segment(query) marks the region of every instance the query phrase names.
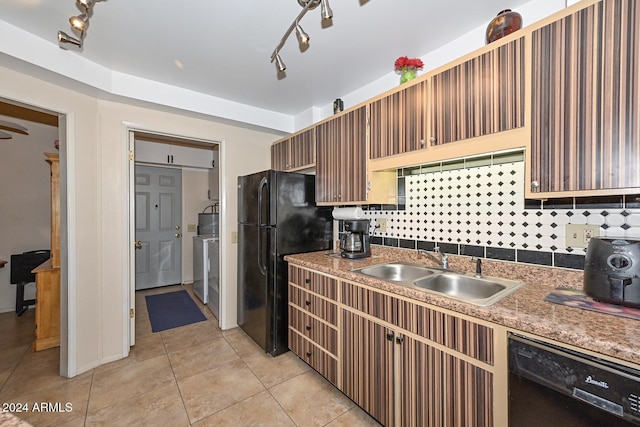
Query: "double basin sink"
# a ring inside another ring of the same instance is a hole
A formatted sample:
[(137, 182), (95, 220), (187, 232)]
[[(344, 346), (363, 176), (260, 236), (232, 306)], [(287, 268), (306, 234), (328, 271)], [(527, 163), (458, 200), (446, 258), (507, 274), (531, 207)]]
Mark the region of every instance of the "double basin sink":
[(442, 269), (401, 262), (392, 262), (355, 269), (351, 271), (382, 280), (388, 281), (401, 285), (423, 290), (480, 306), (488, 306), (498, 301), (523, 286), (523, 282), (491, 277), (479, 277), (469, 274), (464, 274)]

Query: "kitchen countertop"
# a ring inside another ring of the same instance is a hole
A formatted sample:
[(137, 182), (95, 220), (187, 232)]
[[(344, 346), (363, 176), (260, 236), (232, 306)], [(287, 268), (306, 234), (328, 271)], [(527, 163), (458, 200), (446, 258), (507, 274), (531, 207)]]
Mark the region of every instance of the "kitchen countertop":
[[(392, 261), (403, 261), (432, 267), (436, 265), (425, 257), (419, 257), (417, 251), (377, 246), (372, 246), (372, 257), (358, 260), (347, 260), (334, 255), (329, 257), (327, 251), (290, 255), (284, 258), (293, 264), (401, 295), (507, 327), (578, 347), (636, 364), (640, 364), (640, 321), (556, 304), (543, 301), (546, 295), (559, 287), (582, 289), (582, 271), (573, 270), (483, 259), (483, 275), (523, 281), (526, 285), (487, 308), (440, 296), (421, 290), (366, 276), (349, 270)], [(469, 257), (449, 255), (449, 268), (455, 271), (468, 273), (475, 271), (475, 264)]]

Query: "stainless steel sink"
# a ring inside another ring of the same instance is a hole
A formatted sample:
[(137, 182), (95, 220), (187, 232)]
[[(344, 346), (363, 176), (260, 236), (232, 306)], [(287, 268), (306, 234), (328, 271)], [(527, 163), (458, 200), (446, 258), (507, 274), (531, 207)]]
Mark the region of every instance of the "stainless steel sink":
[(352, 271), (380, 279), (395, 282), (408, 282), (412, 283), (415, 280), (423, 278), (437, 273), (439, 271), (423, 266), (399, 262), (393, 263), (380, 264), (353, 270)]
[(419, 289), (466, 302), (482, 306), (489, 306), (523, 286), (522, 282), (486, 276), (479, 278), (469, 274), (464, 274), (436, 268), (401, 262), (393, 262), (370, 266), (352, 270), (354, 272), (405, 286)]
[(448, 296), (452, 298), (482, 306), (487, 306), (494, 303), (523, 286), (524, 283), (510, 280), (490, 277), (476, 278), (475, 276), (447, 273), (440, 274), (414, 281), (414, 285), (419, 288)]

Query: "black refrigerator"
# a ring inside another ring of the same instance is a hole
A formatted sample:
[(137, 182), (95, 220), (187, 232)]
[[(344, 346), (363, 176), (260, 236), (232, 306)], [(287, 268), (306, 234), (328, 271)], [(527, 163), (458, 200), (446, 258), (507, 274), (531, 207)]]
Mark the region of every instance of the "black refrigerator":
[(315, 176), (268, 170), (238, 178), (238, 325), (267, 352), (274, 356), (288, 351), (288, 272), (284, 255), (332, 249), (332, 208), (315, 206)]

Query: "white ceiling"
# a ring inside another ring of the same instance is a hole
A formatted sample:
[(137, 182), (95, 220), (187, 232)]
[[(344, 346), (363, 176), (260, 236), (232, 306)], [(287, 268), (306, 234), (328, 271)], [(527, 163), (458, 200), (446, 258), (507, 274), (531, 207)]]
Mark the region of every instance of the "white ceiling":
[[(219, 98), (288, 115), (296, 115), (311, 107), (329, 105), (332, 101), (392, 72), (394, 62), (399, 56), (420, 57), (474, 29), (486, 25), (501, 10), (508, 8), (516, 9), (530, 0), (329, 0), (334, 15), (331, 26), (322, 28), (319, 7), (308, 12), (300, 23), (311, 38), (310, 47), (301, 53), (294, 32), (281, 51), (281, 57), (287, 66), (286, 77), (278, 80), (274, 64), (270, 63), (270, 55), (293, 20), (302, 9), (297, 0), (191, 0), (187, 2), (172, 0), (105, 0), (95, 4), (82, 53), (67, 51), (64, 55), (77, 55), (114, 71), (191, 90)], [(11, 25), (51, 42), (58, 50), (56, 36), (58, 29), (71, 34), (68, 18), (80, 13), (73, 0), (0, 0), (0, 19)]]

